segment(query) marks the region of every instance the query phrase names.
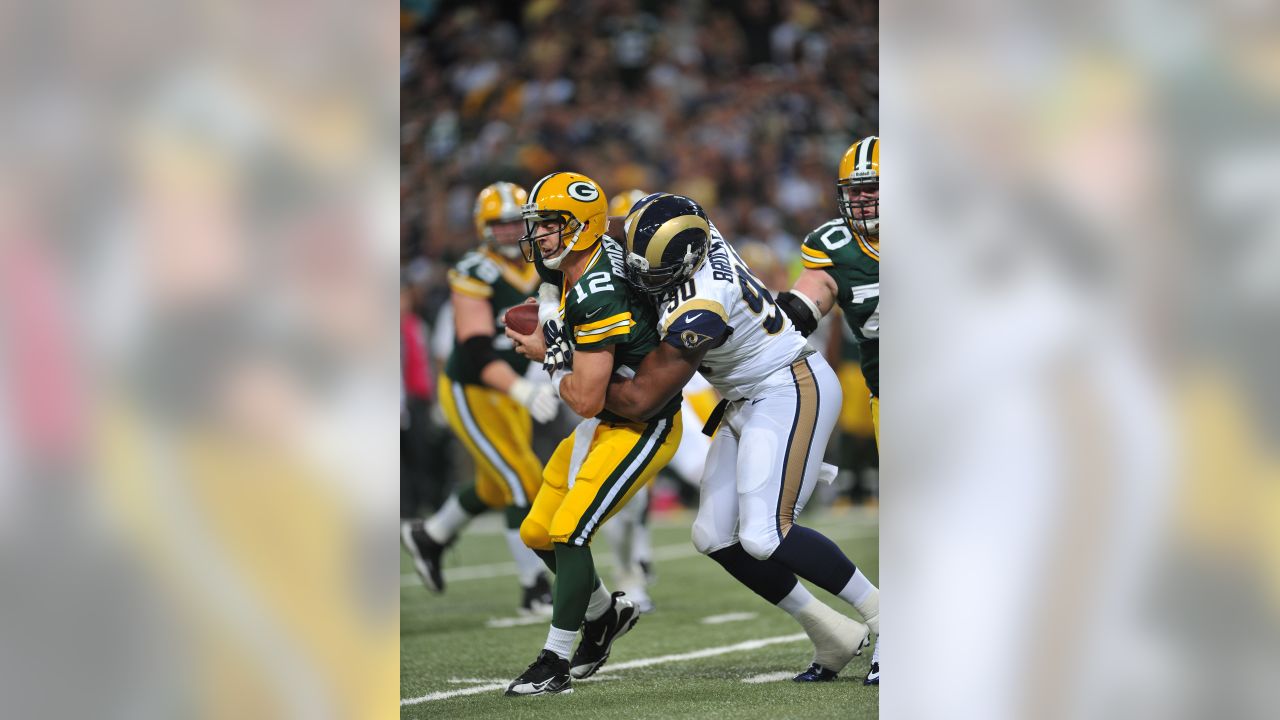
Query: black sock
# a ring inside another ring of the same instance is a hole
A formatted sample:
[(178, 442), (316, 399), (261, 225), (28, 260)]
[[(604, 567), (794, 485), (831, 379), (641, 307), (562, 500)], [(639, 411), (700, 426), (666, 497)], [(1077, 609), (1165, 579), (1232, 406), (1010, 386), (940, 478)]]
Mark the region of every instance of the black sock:
[(793, 524), (787, 534), (770, 559), (784, 565), (797, 575), (834, 594), (839, 594), (853, 576), (856, 568), (835, 543), (817, 531)]
[(751, 556), (738, 542), (728, 547), (712, 552), (708, 556), (720, 564), (737, 580), (770, 603), (775, 605), (789, 594), (797, 582), (796, 576), (789, 570), (780, 564), (767, 560), (762, 561)]

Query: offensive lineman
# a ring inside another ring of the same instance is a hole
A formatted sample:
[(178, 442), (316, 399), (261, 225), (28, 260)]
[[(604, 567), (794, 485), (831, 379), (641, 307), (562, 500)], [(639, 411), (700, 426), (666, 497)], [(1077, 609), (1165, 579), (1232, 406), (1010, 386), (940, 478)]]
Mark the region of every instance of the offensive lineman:
[[(820, 317), (826, 315), (838, 303), (850, 328), (858, 340), (862, 369), (871, 398), (872, 421), (877, 443), (879, 439), (879, 393), (878, 370), (879, 316), (879, 224), (878, 209), (880, 144), (877, 136), (870, 136), (853, 143), (841, 159), (837, 184), (837, 201), (841, 217), (830, 220), (812, 231), (803, 242), (801, 253), (804, 270), (791, 291), (778, 294), (778, 304), (806, 337), (813, 332)], [(867, 684), (879, 684), (879, 631)]]
[[(543, 334), (522, 335), (506, 329), (524, 357), (542, 358), (560, 398), (584, 419), (570, 436), (560, 443), (544, 470), (542, 486), (520, 530), (521, 537), (556, 574), (552, 622), (544, 648), (527, 670), (509, 684), (508, 696), (572, 692), (571, 678), (588, 678), (607, 660), (613, 642), (632, 628), (638, 617), (636, 606), (619, 592), (610, 595), (596, 573), (590, 545), (594, 532), (633, 497), (673, 456), (682, 432), (678, 398), (670, 399), (640, 423), (605, 411), (605, 392), (611, 374), (631, 372), (658, 342), (653, 308), (626, 284), (622, 248), (606, 235), (607, 205), (604, 193), (593, 180), (575, 172), (554, 172), (534, 185), (523, 211), (527, 233), (521, 241), (528, 262), (539, 260), (559, 283), (542, 285), (540, 313), (557, 316), (543, 318)], [(581, 626), (584, 637), (570, 660), (569, 650)]]
[(822, 456), (841, 406), (841, 390), (834, 372), (793, 327), (755, 276), (710, 223), (699, 204), (683, 196), (656, 193), (639, 202), (625, 221), (628, 275), (633, 285), (656, 298), (662, 344), (642, 362), (633, 379), (612, 379), (608, 395), (609, 408), (627, 417), (646, 418), (670, 399), (698, 369), (724, 398), (707, 427), (718, 426), (702, 478), (700, 504), (693, 530), (694, 547), (722, 565), (739, 582), (796, 618), (816, 645), (813, 663), (796, 681), (830, 681), (867, 644), (868, 627), (829, 608), (797, 581), (797, 574), (849, 602), (878, 634), (878, 591), (830, 539), (795, 522), (819, 478)]
[(543, 424), (554, 419), (560, 406), (549, 384), (532, 382), (522, 377), (530, 361), (517, 355), (506, 337), (495, 336), (506, 308), (521, 303), (533, 292), (539, 277), (522, 259), (518, 241), (524, 231), (520, 208), (527, 198), (526, 190), (512, 183), (498, 182), (483, 188), (476, 198), (473, 214), (480, 247), (466, 254), (450, 272), (456, 343), (439, 380), (440, 403), (449, 425), (474, 460), (476, 479), (453, 494), (430, 519), (407, 522), (402, 528), (402, 539), (426, 588), (439, 594), (446, 588), (441, 564), (443, 552), (473, 518), (491, 508), (504, 510), (507, 527), (506, 535), (522, 587), (520, 613), (548, 615), (551, 611), (551, 586), (540, 561), (520, 540), (519, 529), (541, 484), (541, 463), (532, 450), (532, 418)]

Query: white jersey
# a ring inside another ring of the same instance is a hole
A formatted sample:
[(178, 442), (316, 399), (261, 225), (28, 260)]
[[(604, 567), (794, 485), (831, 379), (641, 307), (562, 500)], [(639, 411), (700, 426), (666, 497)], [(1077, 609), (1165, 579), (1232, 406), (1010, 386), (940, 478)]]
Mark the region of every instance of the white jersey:
[(808, 349), (807, 343), (745, 263), (712, 225), (708, 256), (689, 281), (663, 294), (658, 300), (659, 334), (663, 341), (681, 348), (693, 349), (710, 342), (712, 348), (705, 355), (700, 369), (708, 382), (726, 399), (735, 400), (753, 397), (760, 391), (792, 380), (789, 365)]

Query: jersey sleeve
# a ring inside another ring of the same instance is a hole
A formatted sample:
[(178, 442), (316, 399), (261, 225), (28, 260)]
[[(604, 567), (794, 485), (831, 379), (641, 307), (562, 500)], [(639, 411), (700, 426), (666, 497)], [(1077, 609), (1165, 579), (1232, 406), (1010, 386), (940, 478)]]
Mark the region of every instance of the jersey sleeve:
[(493, 283), (497, 280), (499, 272), (488, 259), (475, 253), (468, 253), (448, 274), (448, 280), (451, 290), (467, 296), (482, 299), (490, 299), (493, 295)]
[(800, 246), (800, 260), (809, 270), (827, 270), (835, 268), (838, 257), (838, 251), (843, 250), (852, 239), (852, 233), (849, 229), (833, 223), (827, 223), (805, 236), (804, 241)]
[(580, 350), (592, 350), (627, 341), (636, 323), (624, 292), (615, 290), (592, 293), (566, 311), (566, 326), (572, 328), (572, 337), (576, 348)]
[(717, 298), (695, 297), (678, 305), (664, 320), (661, 327), (662, 341), (681, 349), (695, 349), (709, 343), (713, 346), (727, 336), (732, 330), (728, 322), (728, 314), (721, 300)]

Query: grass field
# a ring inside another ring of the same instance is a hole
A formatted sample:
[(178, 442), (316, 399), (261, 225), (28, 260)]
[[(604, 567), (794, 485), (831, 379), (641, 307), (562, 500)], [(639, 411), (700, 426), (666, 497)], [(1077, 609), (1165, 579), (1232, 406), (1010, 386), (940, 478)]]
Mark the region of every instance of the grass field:
[[(469, 528), (446, 558), (447, 595), (431, 596), (420, 584), (402, 550), (401, 629), (401, 672), (402, 718), (553, 718), (560, 720), (611, 718), (805, 718), (876, 718), (879, 688), (861, 685), (870, 661), (870, 647), (830, 684), (797, 684), (789, 680), (811, 660), (811, 646), (791, 618), (739, 585), (714, 562), (696, 553), (689, 540), (691, 513), (668, 514), (654, 523), (653, 534), (658, 581), (650, 592), (658, 608), (615, 645), (608, 662), (592, 679), (574, 682), (574, 694), (511, 699), (503, 695), (506, 684), (530, 664), (545, 640), (548, 621), (517, 625), (515, 609), (519, 593), (508, 551), (495, 517), (485, 517)], [(804, 519), (805, 523), (830, 535), (874, 582), (878, 580), (878, 529), (875, 511), (833, 510)], [(594, 544), (596, 561), (607, 584), (612, 580), (608, 542), (598, 537)], [(810, 586), (816, 596), (847, 615), (854, 612), (846, 603)]]

